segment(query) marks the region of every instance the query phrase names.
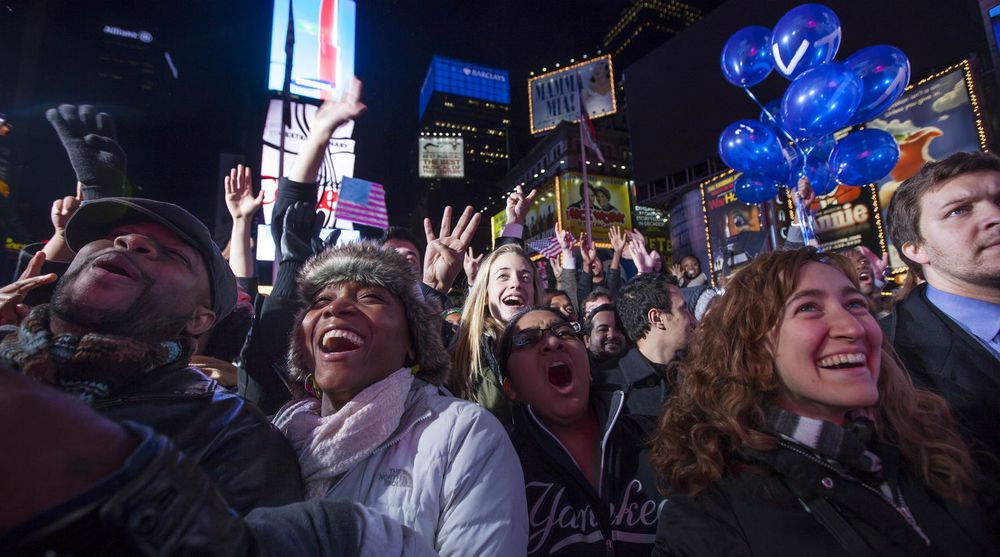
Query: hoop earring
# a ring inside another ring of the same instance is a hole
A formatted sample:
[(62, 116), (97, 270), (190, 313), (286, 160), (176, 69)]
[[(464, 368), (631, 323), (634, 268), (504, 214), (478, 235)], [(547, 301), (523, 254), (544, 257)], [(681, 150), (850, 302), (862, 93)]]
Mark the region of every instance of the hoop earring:
[(322, 392), (317, 382), (314, 374), (309, 374), (304, 381), (304, 387), (307, 392), (318, 400), (322, 399)]

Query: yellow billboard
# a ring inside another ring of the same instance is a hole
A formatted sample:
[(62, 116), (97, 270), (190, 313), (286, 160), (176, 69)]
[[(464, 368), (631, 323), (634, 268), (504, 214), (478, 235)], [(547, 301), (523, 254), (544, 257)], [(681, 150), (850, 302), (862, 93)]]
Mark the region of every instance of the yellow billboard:
[[(592, 235), (595, 241), (607, 241), (610, 226), (618, 226), (627, 230), (632, 230), (631, 209), (628, 180), (624, 178), (595, 175), (589, 175), (588, 180), (590, 191)], [(563, 175), (558, 181), (558, 191), (557, 195), (561, 225), (565, 230), (569, 230), (575, 238), (580, 238), (586, 229), (586, 211), (584, 207), (584, 184), (582, 174), (571, 172)]]

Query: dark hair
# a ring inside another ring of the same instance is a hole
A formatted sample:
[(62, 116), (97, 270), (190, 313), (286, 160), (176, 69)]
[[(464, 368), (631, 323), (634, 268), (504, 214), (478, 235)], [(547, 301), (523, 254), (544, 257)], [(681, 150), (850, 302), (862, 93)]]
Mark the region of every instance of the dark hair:
[(551, 297), (558, 295), (563, 295), (569, 297), (568, 293), (564, 290), (553, 288), (547, 288), (543, 291), (545, 295)]
[(590, 294), (583, 300), (583, 307), (585, 307), (587, 303), (591, 302), (601, 297), (606, 297), (613, 301), (614, 297), (610, 290), (602, 286), (594, 287)]
[(651, 330), (647, 317), (649, 310), (654, 308), (662, 310), (668, 313), (672, 313), (669, 286), (677, 286), (677, 281), (675, 277), (661, 273), (645, 273), (638, 275), (626, 284), (618, 293), (615, 305), (622, 320), (627, 335), (630, 341), (635, 342), (644, 337)]
[(594, 317), (599, 313), (607, 311), (613, 312), (615, 319), (615, 324), (620, 330), (624, 330), (624, 326), (614, 304), (603, 304), (594, 308), (587, 314), (583, 324), (582, 333), (588, 336), (592, 334)]
[(496, 357), (499, 369), (501, 383), (508, 375), (508, 369), (507, 362), (512, 351), (512, 338), (515, 331), (515, 327), (522, 317), (529, 313), (536, 311), (543, 311), (548, 312), (557, 317), (560, 322), (569, 322), (565, 316), (557, 310), (549, 307), (531, 307), (522, 310), (512, 317), (504, 328), (497, 342)]
[(1000, 159), (996, 155), (976, 151), (955, 153), (943, 160), (924, 164), (917, 173), (904, 181), (897, 188), (889, 206), (888, 213), (889, 234), (900, 256), (910, 269), (923, 278), (921, 265), (907, 258), (903, 253), (902, 246), (907, 243), (918, 243), (922, 241), (922, 234), (919, 228), (921, 198), (928, 192), (934, 190), (940, 183), (964, 174), (985, 170), (1000, 172)]
[(379, 245), (383, 245), (390, 240), (397, 240), (406, 241), (412, 243), (418, 252), (418, 256), (422, 258), (424, 252), (426, 248), (410, 230), (406, 228), (398, 226), (390, 226), (384, 230), (383, 234), (378, 240)]

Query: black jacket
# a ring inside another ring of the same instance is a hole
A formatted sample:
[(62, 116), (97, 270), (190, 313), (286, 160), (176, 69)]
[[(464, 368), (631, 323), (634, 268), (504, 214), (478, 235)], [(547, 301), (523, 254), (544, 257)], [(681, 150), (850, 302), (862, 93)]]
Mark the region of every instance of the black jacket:
[(947, 400), (961, 432), (969, 442), (977, 463), (986, 475), (995, 481), (1000, 480), (1000, 463), (996, 460), (1000, 453), (1000, 361), (950, 318), (928, 301), (925, 285), (920, 285), (895, 306), (893, 313), (881, 320), (880, 325), (902, 360), (917, 386), (931, 390)]
[(816, 510), (818, 498), (826, 500), (861, 539), (872, 555), (889, 557), (994, 555), (978, 509), (935, 496), (921, 483), (901, 471), (891, 451), (879, 450), (886, 479), (901, 489), (904, 501), (921, 529), (931, 542), (929, 547), (902, 515), (873, 488), (864, 487), (861, 482), (822, 463), (798, 445), (787, 444), (768, 452), (742, 455), (744, 459), (768, 472), (727, 472), (717, 484), (695, 497), (677, 495), (669, 497), (661, 512), (654, 556), (734, 555), (840, 557), (849, 555), (828, 530), (806, 509), (791, 489), (797, 490), (812, 508)]
[(626, 405), (629, 413), (655, 417), (659, 415), (661, 408), (671, 391), (670, 382), (665, 373), (655, 368), (652, 363), (643, 356), (637, 347), (633, 346), (619, 359), (617, 366), (605, 371), (593, 370), (594, 383), (617, 386), (627, 394)]
[(525, 478), (529, 517), (529, 534), (528, 555), (555, 555), (578, 556), (601, 555), (649, 555), (655, 535), (658, 504), (662, 498), (656, 490), (647, 458), (646, 437), (652, 424), (646, 418), (629, 416), (624, 409), (624, 395), (621, 391), (592, 388), (591, 397), (601, 428), (603, 450), (599, 493), (586, 479), (568, 453), (523, 404), (512, 404), (513, 424), (511, 439), (520, 459)]
[(119, 422), (130, 421), (145, 425), (170, 439), (172, 443), (207, 474), (231, 507), (242, 515), (257, 507), (277, 506), (303, 500), (303, 489), (297, 459), (287, 440), (258, 409), (241, 398), (228, 392), (198, 371), (180, 364), (174, 364), (150, 371), (143, 379), (120, 388), (112, 398), (96, 402), (92, 406), (100, 413)]

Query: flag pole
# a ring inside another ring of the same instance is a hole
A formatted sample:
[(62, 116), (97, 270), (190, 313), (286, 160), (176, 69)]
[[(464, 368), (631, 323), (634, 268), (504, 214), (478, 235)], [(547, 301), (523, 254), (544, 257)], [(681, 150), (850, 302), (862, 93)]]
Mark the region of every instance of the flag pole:
[(294, 28), (293, 5), (294, 0), (289, 0), (288, 19), (285, 47), (285, 68), (282, 92), (282, 105), (281, 120), (279, 134), (279, 147), (278, 178), (284, 177), (285, 141), (285, 130), (290, 124), (290, 87), (293, 63), (294, 45)]
[(589, 180), (588, 179), (586, 147), (584, 140), (584, 121), (583, 117), (586, 109), (583, 104), (582, 93), (582, 81), (578, 73), (577, 78), (578, 83), (577, 96), (579, 111), (579, 135), (581, 158), (582, 176), (584, 188), (583, 189), (583, 197), (585, 212), (585, 229), (588, 241), (593, 242), (593, 238), (591, 232), (592, 227), (591, 222), (591, 206)]

